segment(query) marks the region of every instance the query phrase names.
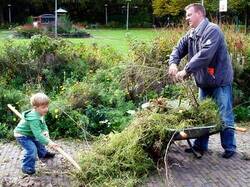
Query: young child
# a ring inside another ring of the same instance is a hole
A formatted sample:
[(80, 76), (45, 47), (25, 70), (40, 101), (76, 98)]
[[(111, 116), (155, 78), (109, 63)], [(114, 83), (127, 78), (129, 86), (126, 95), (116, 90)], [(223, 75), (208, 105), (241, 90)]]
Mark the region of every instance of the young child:
[(54, 143), (49, 139), (49, 135), (47, 126), (44, 120), (44, 117), (48, 111), (49, 100), (48, 96), (43, 93), (36, 93), (30, 98), (30, 102), (33, 108), (22, 113), (23, 119), (19, 122), (17, 126), (14, 130), (14, 135), (18, 143), (20, 143), (22, 147), (25, 151), (24, 157), (22, 161), (22, 171), (23, 173), (31, 175), (35, 173), (35, 165), (37, 154), (40, 159), (47, 158), (54, 158), (55, 154), (47, 151), (44, 145), (48, 145), (50, 147), (58, 147), (58, 145)]

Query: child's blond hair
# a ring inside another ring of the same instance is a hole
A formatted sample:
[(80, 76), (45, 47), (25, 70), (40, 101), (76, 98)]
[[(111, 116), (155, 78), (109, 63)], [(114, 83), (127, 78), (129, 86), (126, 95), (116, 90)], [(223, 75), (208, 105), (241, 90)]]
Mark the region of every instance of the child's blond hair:
[(48, 105), (49, 103), (49, 97), (45, 94), (41, 92), (35, 94), (33, 94), (30, 99), (30, 102), (33, 107), (37, 107), (43, 105)]

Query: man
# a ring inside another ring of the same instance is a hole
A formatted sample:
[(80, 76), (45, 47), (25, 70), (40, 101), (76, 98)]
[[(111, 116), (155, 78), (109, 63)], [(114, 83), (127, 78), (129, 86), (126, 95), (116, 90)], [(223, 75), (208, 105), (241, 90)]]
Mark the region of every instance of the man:
[[(234, 117), (232, 109), (232, 91), (233, 73), (231, 61), (223, 34), (218, 25), (212, 23), (208, 21), (204, 7), (200, 4), (195, 3), (189, 5), (185, 8), (186, 14), (186, 19), (191, 28), (186, 35), (182, 37), (177, 46), (173, 50), (170, 56), (169, 65), (169, 75), (180, 82), (182, 80), (187, 76), (192, 74), (199, 89), (199, 97), (201, 100), (207, 97), (212, 97), (216, 102), (219, 107), (220, 114), (222, 122), (225, 127), (233, 127), (234, 125)], [(234, 130), (227, 128), (226, 128), (220, 133), (221, 139), (221, 144), (225, 151), (222, 155), (223, 158), (229, 158), (233, 156), (236, 151), (236, 143)], [(194, 140), (193, 149), (201, 154), (208, 149), (208, 141), (209, 137), (205, 136)], [(183, 70), (179, 71), (177, 66), (185, 55), (188, 55), (188, 61)], [(186, 152), (191, 152), (191, 150), (187, 148)]]

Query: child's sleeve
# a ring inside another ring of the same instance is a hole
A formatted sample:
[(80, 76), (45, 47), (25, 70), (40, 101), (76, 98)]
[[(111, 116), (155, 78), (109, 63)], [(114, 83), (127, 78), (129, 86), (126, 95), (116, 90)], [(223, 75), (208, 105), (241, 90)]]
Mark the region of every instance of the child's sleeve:
[(43, 133), (44, 129), (43, 131), (43, 127), (42, 129), (40, 125), (41, 124), (40, 120), (37, 120), (33, 121), (31, 124), (30, 122), (30, 127), (33, 134), (36, 139), (41, 143), (47, 145), (49, 142), (49, 138), (46, 137)]
[(47, 126), (44, 122), (42, 128), (43, 131), (47, 131), (48, 132), (49, 131)]
[(48, 133), (48, 128), (45, 121), (44, 117), (43, 116), (41, 120), (42, 122), (42, 127), (41, 125), (42, 131), (47, 131)]

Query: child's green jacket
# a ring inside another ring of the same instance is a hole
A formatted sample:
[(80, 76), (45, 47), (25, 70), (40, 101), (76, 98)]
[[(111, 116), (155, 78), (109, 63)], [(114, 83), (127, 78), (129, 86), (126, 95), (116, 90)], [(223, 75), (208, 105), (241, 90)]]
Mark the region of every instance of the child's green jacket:
[(47, 145), (49, 142), (49, 138), (44, 135), (43, 132), (48, 131), (48, 128), (43, 117), (37, 112), (34, 110), (27, 110), (22, 113), (23, 118), (18, 124), (14, 131), (15, 132), (22, 135), (27, 136), (35, 137), (40, 143)]

